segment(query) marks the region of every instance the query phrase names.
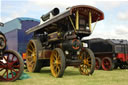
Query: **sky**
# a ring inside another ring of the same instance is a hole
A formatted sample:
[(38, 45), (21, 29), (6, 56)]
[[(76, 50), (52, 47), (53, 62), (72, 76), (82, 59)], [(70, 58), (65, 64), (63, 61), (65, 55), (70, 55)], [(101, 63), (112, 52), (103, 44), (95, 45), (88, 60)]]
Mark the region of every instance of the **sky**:
[(113, 39), (127, 39), (128, 41), (128, 1), (126, 0), (89, 0), (91, 1), (87, 0), (0, 0), (0, 21), (5, 23), (15, 18), (20, 17), (29, 17), (33, 18), (40, 19), (40, 17), (44, 14), (45, 14), (52, 9), (56, 7), (57, 7), (61, 10), (59, 11), (62, 12), (68, 7), (70, 7), (76, 5), (90, 5), (95, 7), (103, 11), (105, 16), (104, 20), (97, 22), (96, 26), (93, 32), (89, 37), (85, 37), (85, 39), (90, 38), (96, 38)]

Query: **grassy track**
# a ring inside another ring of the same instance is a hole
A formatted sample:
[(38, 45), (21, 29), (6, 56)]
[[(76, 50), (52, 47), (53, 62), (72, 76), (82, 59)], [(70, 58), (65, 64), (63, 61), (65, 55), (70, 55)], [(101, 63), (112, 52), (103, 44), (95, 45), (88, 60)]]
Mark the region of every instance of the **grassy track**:
[(28, 73), (32, 78), (24, 80), (18, 80), (15, 82), (0, 82), (0, 85), (128, 85), (128, 70), (119, 70), (121, 69), (117, 70), (110, 71), (96, 70), (95, 73), (91, 76), (86, 76), (80, 75), (80, 74), (77, 68), (69, 67), (65, 70), (65, 73), (63, 77), (64, 78), (55, 78), (51, 75), (50, 70), (49, 68), (42, 68), (42, 69), (41, 73)]

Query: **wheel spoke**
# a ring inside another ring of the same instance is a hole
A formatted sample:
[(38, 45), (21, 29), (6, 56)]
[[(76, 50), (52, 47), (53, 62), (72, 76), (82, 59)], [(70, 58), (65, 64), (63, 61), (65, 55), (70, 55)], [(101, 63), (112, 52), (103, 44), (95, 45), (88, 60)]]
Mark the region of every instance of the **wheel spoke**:
[(25, 58), (29, 60), (33, 58), (31, 56), (27, 56), (27, 57)]
[(88, 56), (86, 58), (88, 61), (90, 57)]
[(87, 65), (90, 67), (91, 67), (91, 64), (88, 63)]
[(30, 43), (30, 46), (33, 50), (34, 48), (34, 47), (32, 43)]
[(13, 71), (11, 69), (11, 73), (13, 79), (14, 78)]
[(58, 56), (56, 52), (54, 54), (55, 59), (57, 60)]
[(62, 64), (61, 63), (60, 59), (58, 62), (58, 65)]
[[(7, 63), (7, 56), (4, 55), (3, 58)], [(5, 57), (6, 57), (6, 58), (5, 59)]]
[(80, 68), (83, 72), (84, 68), (83, 63), (81, 66), (80, 64)]
[(20, 68), (20, 65), (13, 65), (14, 68)]
[(0, 71), (3, 71), (4, 69), (5, 68), (1, 68)]
[(52, 67), (56, 67), (56, 63), (54, 61), (52, 65), (54, 66)]
[(28, 48), (27, 50), (32, 53), (34, 51)]
[(2, 64), (4, 63), (0, 61), (0, 64)]
[(3, 68), (7, 66), (2, 62), (0, 62), (0, 68)]
[(60, 60), (60, 57), (58, 53), (57, 54), (57, 60)]
[(28, 63), (33, 64), (35, 62), (32, 60)]
[(7, 70), (7, 75), (6, 76), (8, 80), (8, 68)]
[(15, 70), (16, 69), (10, 69), (13, 71), (17, 74), (19, 72)]
[(55, 64), (54, 69), (56, 75), (57, 73), (57, 66)]
[(12, 60), (12, 62), (15, 56), (13, 55)]
[(58, 72), (60, 72), (60, 65), (57, 65)]
[(18, 60), (17, 60), (13, 62), (12, 61), (12, 65), (18, 62)]
[(0, 68), (5, 68), (7, 66), (5, 65), (0, 65)]
[(88, 74), (88, 69), (86, 65), (85, 66), (85, 74)]
[(58, 67), (56, 65), (56, 69), (54, 70), (56, 70), (56, 74), (58, 74)]
[(56, 60), (56, 57), (54, 55), (52, 61), (53, 62), (57, 61)]
[(7, 70), (5, 70), (5, 71), (2, 76), (2, 77), (6, 74)]
[(28, 66), (33, 68), (33, 63), (34, 61), (32, 59), (30, 62), (29, 60)]

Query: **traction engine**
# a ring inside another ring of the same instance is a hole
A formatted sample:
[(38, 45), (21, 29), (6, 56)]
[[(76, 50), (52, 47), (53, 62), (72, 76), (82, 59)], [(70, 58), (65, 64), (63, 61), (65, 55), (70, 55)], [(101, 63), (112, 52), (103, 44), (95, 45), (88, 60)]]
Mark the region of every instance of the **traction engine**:
[[(20, 53), (15, 52), (17, 51), (11, 50), (6, 50), (6, 42), (7, 42), (6, 38), (2, 32), (0, 32), (0, 81), (14, 81), (18, 79), (19, 79), (19, 78), (21, 75), (24, 69), (24, 64), (22, 58), (19, 54)], [(0, 23), (0, 26), (4, 26), (4, 24), (2, 23)]]

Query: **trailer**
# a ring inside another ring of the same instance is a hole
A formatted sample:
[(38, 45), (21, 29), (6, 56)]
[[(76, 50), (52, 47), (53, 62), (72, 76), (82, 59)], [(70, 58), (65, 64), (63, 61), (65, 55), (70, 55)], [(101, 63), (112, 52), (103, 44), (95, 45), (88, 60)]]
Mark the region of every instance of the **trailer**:
[(19, 17), (17, 18), (12, 20), (5, 23), (4, 26), (5, 27), (0, 27), (1, 28), (1, 32), (3, 32), (7, 39), (7, 49), (11, 49), (16, 51), (20, 53), (22, 56), (24, 60), (24, 64), (26, 60), (26, 48), (27, 44), (32, 37), (33, 35), (33, 33), (32, 33), (28, 35), (26, 35), (25, 31), (30, 28), (39, 24), (40, 22), (40, 20), (32, 18), (26, 17)]
[(96, 69), (100, 69), (103, 68), (105, 70), (111, 70), (115, 68), (115, 69), (119, 67), (122, 69), (127, 68), (128, 66), (128, 42), (127, 40), (113, 39), (108, 39), (94, 38), (95, 39), (83, 40), (84, 43), (88, 44), (88, 48), (90, 48), (94, 53), (96, 57)]
[(38, 25), (27, 30), (26, 32), (27, 34), (34, 33), (34, 35), (33, 39), (30, 40), (27, 46), (26, 55), (27, 67), (29, 72), (40, 72), (41, 68), (46, 66), (50, 66), (51, 72), (53, 76), (57, 78), (63, 76), (65, 68), (68, 66), (78, 66), (79, 68), (80, 73), (83, 75), (89, 75), (93, 74), (95, 67), (95, 57), (92, 51), (89, 49), (85, 47), (83, 47), (81, 40), (84, 36), (85, 37), (89, 36), (92, 32), (91, 24), (102, 20), (104, 19), (104, 15), (102, 11), (94, 7), (86, 5), (76, 5), (78, 6), (73, 6), (68, 8), (63, 12), (59, 14), (59, 9), (57, 8), (55, 8), (48, 13), (42, 16), (41, 17), (41, 23)]

